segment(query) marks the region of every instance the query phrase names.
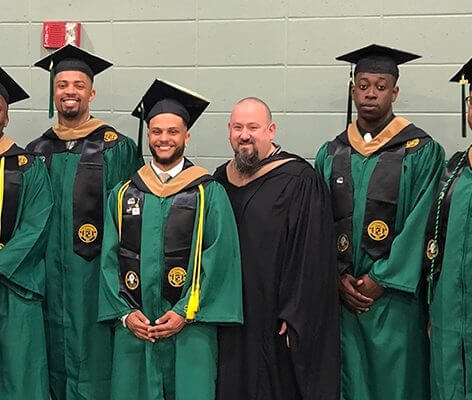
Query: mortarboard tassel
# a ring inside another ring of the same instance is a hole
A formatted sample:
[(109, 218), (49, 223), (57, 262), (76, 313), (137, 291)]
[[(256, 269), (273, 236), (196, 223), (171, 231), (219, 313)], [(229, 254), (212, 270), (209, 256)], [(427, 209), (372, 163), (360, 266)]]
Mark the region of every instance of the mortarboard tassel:
[(137, 145), (138, 149), (138, 158), (142, 158), (143, 153), (142, 148), (143, 137), (144, 121), (144, 103), (142, 102), (139, 109), (140, 113), (139, 127), (138, 132), (138, 141)]
[(50, 64), (49, 71), (49, 111), (48, 116), (50, 119), (54, 117), (54, 102), (53, 98), (54, 80), (53, 65), (53, 61), (52, 59)]
[(354, 85), (353, 84), (353, 78), (352, 63), (351, 65), (350, 76), (348, 86), (348, 96), (347, 111), (347, 115), (346, 130), (352, 121), (352, 90)]
[(461, 86), (461, 93), (462, 113), (461, 117), (462, 127), (462, 138), (466, 138), (467, 134), (467, 130), (466, 111), (466, 106), (465, 102), (466, 94), (466, 86), (468, 83), (468, 81), (465, 77), (463, 73), (460, 81), (461, 82), (459, 82)]

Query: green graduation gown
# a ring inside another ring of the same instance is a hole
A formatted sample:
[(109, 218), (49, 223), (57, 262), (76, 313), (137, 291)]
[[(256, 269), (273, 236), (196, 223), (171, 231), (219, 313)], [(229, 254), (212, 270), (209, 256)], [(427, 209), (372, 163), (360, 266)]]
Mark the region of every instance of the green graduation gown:
[(472, 398), (472, 247), (472, 172), (470, 158), (453, 186), (447, 225), (447, 231), (440, 275), (435, 288), (432, 302), (430, 306), (431, 336), (431, 398), (435, 400), (464, 400)]
[[(1, 227), (5, 228), (6, 212), (12, 213), (12, 209), (4, 206), (8, 200), (15, 202), (16, 214), (12, 235), (2, 246), (0, 253), (0, 399), (5, 400), (35, 399), (42, 400), (49, 400), (47, 360), (42, 304), (44, 293), (45, 270), (43, 257), (46, 244), (47, 223), (53, 205), (51, 188), (46, 167), (42, 161), (29, 155), (10, 141), (12, 146), (0, 155), (7, 160), (18, 162), (20, 175), (18, 197), (11, 199), (4, 195), (4, 199)], [(8, 140), (4, 135), (0, 140), (1, 144)], [(5, 194), (10, 190), (5, 184)]]
[[(351, 170), (353, 187), (352, 264), (348, 272), (357, 278), (367, 273), (372, 279), (386, 288), (382, 297), (375, 301), (368, 312), (357, 314), (342, 306), (341, 321), (342, 365), (341, 388), (343, 400), (429, 400), (428, 343), (426, 328), (427, 314), (423, 296), (419, 295), (422, 267), (422, 256), (424, 234), (429, 212), (439, 179), (444, 158), (444, 151), (438, 143), (432, 140), (421, 146), (415, 138), (416, 132), (423, 137), (425, 133), (411, 124), (399, 132), (393, 132), (389, 125), (367, 146), (358, 133), (355, 142), (345, 139), (349, 136), (345, 132), (336, 139), (346, 141), (352, 149)], [(412, 149), (405, 154), (401, 171), (395, 222), (395, 236), (389, 254), (375, 261), (367, 254), (362, 245), (368, 185), (380, 156), (389, 145), (406, 143), (409, 138), (412, 147), (419, 145), (417, 149)], [(333, 156), (328, 154), (328, 142), (319, 151), (316, 157), (315, 166), (324, 176), (329, 186), (332, 170)], [(361, 154), (363, 146), (369, 150), (366, 155)]]
[[(86, 399), (91, 400), (108, 400), (111, 374), (112, 344), (112, 332), (107, 326), (97, 323), (100, 256), (88, 261), (74, 252), (73, 238), (75, 234), (73, 227), (74, 182), (76, 178), (81, 153), (74, 150), (83, 144), (84, 140), (96, 132), (92, 132), (85, 137), (77, 139), (70, 149), (52, 153), (49, 162), (49, 173), (53, 190), (55, 206), (52, 213), (50, 230), (45, 258), (46, 272), (46, 295), (45, 314), (51, 395), (54, 400)], [(103, 152), (103, 209), (105, 209), (107, 195), (118, 182), (131, 176), (141, 164), (135, 143), (125, 135), (111, 136), (112, 142), (103, 135), (107, 146)], [(55, 142), (64, 142), (53, 135), (55, 131), (49, 130), (39, 139), (27, 146), (34, 151), (45, 136)], [(77, 200), (85, 204), (92, 200), (85, 198)]]
[[(205, 185), (205, 200), (200, 309), (197, 313), (195, 322), (186, 325), (178, 334), (166, 339), (160, 339), (153, 343), (139, 339), (119, 322), (118, 318), (132, 311), (133, 307), (119, 295), (119, 262), (118, 255), (119, 243), (117, 213), (117, 194), (120, 187), (115, 188), (109, 198), (105, 224), (105, 238), (103, 244), (100, 290), (99, 320), (109, 320), (115, 325), (115, 335), (111, 400), (128, 400), (132, 397), (141, 400), (214, 400), (217, 363), (217, 324), (242, 323), (242, 303), (241, 272), (238, 234), (230, 202), (223, 187), (214, 180)], [(141, 310), (152, 323), (170, 309), (185, 317), (185, 308), (188, 302), (193, 266), (196, 231), (196, 222), (194, 227), (187, 276), (179, 299), (173, 307), (163, 296), (162, 289), (165, 277), (164, 250), (164, 232), (176, 189), (171, 191), (144, 193), (144, 205), (141, 209), (142, 214), (140, 283), (142, 296)], [(160, 184), (150, 165), (146, 165), (138, 172), (149, 188), (157, 184), (161, 188), (176, 182), (185, 170), (164, 185)]]

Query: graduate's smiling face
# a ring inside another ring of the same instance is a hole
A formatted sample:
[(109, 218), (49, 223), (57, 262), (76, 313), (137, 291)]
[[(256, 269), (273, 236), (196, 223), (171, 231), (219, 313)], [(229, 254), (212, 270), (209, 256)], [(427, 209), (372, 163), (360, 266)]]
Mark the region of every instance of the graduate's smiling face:
[(159, 168), (166, 170), (170, 169), (178, 164), (182, 160), (185, 148), (190, 139), (190, 135), (187, 129), (186, 125), (181, 117), (177, 115), (169, 113), (155, 115), (149, 122), (148, 138), (150, 150), (155, 162)]
[(371, 122), (381, 120), (392, 113), (392, 105), (395, 101), (399, 93), (399, 89), (396, 85), (396, 80), (394, 76), (390, 74), (374, 73), (361, 72), (356, 74), (355, 79), (355, 84), (352, 91), (353, 99), (357, 109), (359, 119)]
[(8, 105), (4, 98), (0, 95), (0, 137), (3, 136), (3, 132), (4, 128), (8, 125), (9, 120), (8, 113)]
[(246, 100), (239, 103), (233, 108), (228, 126), (230, 143), (236, 155), (239, 153), (244, 153), (248, 155), (257, 155), (260, 160), (267, 157), (272, 147), (272, 142), (275, 136), (276, 126), (272, 121), (269, 112), (264, 104), (253, 100)]
[(93, 88), (92, 81), (88, 75), (80, 71), (63, 71), (56, 74), (54, 80), (54, 100), (56, 108), (61, 117), (70, 120), (80, 119), (89, 113), (90, 102), (95, 98), (95, 91)]

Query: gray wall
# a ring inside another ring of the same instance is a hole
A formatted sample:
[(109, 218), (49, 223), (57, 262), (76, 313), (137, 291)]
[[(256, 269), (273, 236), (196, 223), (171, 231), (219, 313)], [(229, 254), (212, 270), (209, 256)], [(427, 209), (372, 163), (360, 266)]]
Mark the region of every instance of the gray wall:
[(30, 93), (31, 99), (12, 107), (7, 134), (23, 145), (36, 137), (51, 124), (47, 117), (48, 75), (30, 65), (48, 52), (41, 47), (42, 20), (66, 20), (82, 22), (82, 48), (114, 61), (114, 67), (96, 78), (97, 97), (93, 105), (93, 114), (106, 120), (128, 135), (136, 137), (138, 121), (128, 115), (155, 77), (170, 80), (199, 92), (213, 101), (208, 111), (195, 126), (187, 153), (198, 163), (211, 169), (230, 156), (226, 125), (230, 109), (237, 100), (246, 96), (258, 96), (266, 100), (274, 112), (278, 126), (277, 139), (286, 149), (311, 159), (320, 145), (344, 128), (348, 66), (334, 60), (335, 56), (374, 42), (422, 54), (423, 58), (401, 68), (400, 95), (394, 109), (428, 131), (444, 145), (449, 154), (465, 147), (471, 139), (460, 139), (460, 92), (458, 86), (448, 82), (449, 77), (472, 56), (472, 0), (400, 0), (391, 1), (363, 0), (127, 0), (17, 0), (13, 2), (2, 0), (0, 19), (0, 62)]

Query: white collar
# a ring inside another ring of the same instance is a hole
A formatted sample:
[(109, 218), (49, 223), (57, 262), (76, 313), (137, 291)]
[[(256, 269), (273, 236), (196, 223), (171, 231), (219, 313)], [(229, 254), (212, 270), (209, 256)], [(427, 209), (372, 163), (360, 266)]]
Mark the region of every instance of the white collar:
[(174, 167), (169, 170), (165, 171), (164, 171), (157, 167), (153, 161), (151, 161), (151, 165), (153, 169), (156, 173), (158, 175), (162, 173), (166, 173), (170, 175), (173, 178), (177, 175), (183, 170), (184, 161), (183, 157), (182, 160)]

